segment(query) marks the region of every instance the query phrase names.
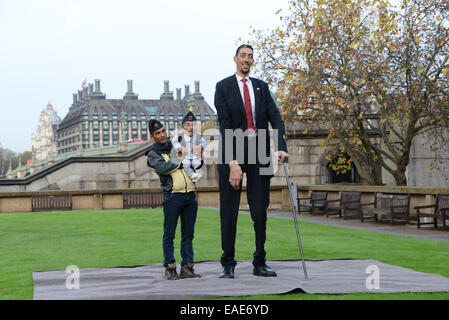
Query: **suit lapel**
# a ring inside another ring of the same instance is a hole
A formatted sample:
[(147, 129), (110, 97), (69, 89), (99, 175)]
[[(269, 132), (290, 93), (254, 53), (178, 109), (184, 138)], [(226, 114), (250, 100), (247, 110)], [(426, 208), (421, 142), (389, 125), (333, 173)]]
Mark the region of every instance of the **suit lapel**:
[(258, 80), (254, 78), (250, 77), (250, 81), (251, 80), (254, 92), (255, 102), (255, 123), (257, 128), (258, 119), (257, 119), (259, 114), (260, 114), (261, 94), (261, 88)]
[(231, 86), (232, 94), (237, 100), (238, 106), (243, 115), (246, 117), (245, 107), (242, 99), (238, 83), (235, 75), (231, 76), (233, 77), (230, 77)]

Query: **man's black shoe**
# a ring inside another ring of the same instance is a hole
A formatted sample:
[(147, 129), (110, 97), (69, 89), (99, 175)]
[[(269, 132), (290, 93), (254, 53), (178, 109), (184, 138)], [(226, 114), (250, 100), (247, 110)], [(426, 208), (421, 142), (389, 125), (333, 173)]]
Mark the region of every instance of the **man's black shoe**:
[(234, 278), (234, 266), (230, 265), (226, 266), (224, 266), (222, 267), (222, 271), (220, 273), (219, 278)]
[(268, 277), (275, 277), (277, 276), (276, 272), (266, 265), (262, 265), (264, 266), (254, 266), (253, 270), (253, 274), (257, 276)]

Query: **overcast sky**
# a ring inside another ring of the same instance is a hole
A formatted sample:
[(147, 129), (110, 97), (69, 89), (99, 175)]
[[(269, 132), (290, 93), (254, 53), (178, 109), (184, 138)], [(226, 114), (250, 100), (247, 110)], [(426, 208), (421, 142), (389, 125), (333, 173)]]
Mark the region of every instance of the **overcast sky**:
[(84, 79), (93, 84), (95, 79), (101, 79), (101, 91), (109, 98), (122, 98), (126, 91), (126, 81), (132, 78), (134, 90), (142, 99), (158, 99), (163, 90), (163, 80), (170, 80), (170, 89), (176, 96), (176, 88), (181, 88), (184, 96), (184, 85), (189, 84), (192, 92), (196, 80), (200, 81), (200, 90), (212, 108), (215, 83), (236, 70), (232, 59), (239, 37), (244, 41), (248, 39), (250, 25), (259, 29), (272, 28), (280, 23), (279, 16), (274, 13), (279, 9), (287, 9), (289, 0), (233, 0), (221, 1), (209, 0), (171, 1), (137, 0), (118, 1), (114, 0), (38, 0), (0, 0), (0, 142), (2, 146), (17, 152), (31, 150), (31, 134), (36, 132), (40, 113), (50, 101), (60, 117), (64, 118), (73, 100), (72, 94), (80, 88)]

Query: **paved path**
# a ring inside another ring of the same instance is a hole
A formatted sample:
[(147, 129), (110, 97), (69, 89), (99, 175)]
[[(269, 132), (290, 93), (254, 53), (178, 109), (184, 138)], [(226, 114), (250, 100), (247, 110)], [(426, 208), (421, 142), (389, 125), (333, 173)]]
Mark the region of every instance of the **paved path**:
[[(347, 219), (332, 217), (327, 218), (321, 214), (311, 215), (306, 213), (302, 213), (297, 216), (299, 222), (304, 221), (317, 223), (353, 229), (363, 230), (402, 236), (406, 236), (424, 239), (439, 241), (449, 242), (449, 231), (435, 230), (434, 231), (433, 226), (422, 226), (419, 230), (415, 224), (406, 225), (400, 224), (392, 226), (388, 223), (364, 221), (363, 223), (358, 219)], [(268, 212), (269, 216), (292, 219), (292, 215), (291, 211), (274, 211), (272, 210)]]
[[(362, 223), (357, 219), (347, 219), (332, 217), (327, 218), (321, 214), (311, 215), (306, 213), (302, 213), (297, 216), (299, 222), (304, 221), (346, 228), (390, 234), (401, 236), (405, 236), (438, 241), (449, 242), (449, 231), (434, 230), (433, 225), (423, 226), (419, 229), (417, 228), (416, 224), (404, 225), (397, 225), (391, 226), (391, 224), (386, 223), (366, 221)], [(269, 216), (290, 219), (292, 219), (292, 215), (291, 211), (271, 210), (267, 212)], [(248, 214), (250, 212), (243, 210), (239, 211), (244, 214)], [(216, 208), (207, 208), (210, 209), (214, 209), (219, 210)]]

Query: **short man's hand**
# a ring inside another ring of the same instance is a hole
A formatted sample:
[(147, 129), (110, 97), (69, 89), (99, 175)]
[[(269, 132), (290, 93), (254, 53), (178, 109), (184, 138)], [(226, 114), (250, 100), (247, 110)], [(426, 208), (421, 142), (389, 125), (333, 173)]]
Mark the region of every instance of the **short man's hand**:
[(187, 149), (183, 146), (181, 146), (178, 151), (178, 154), (177, 155), (181, 162), (182, 161), (183, 161), (187, 153)]
[(229, 165), (230, 169), (229, 182), (234, 189), (237, 190), (240, 188), (240, 183), (242, 179), (242, 175), (243, 176), (241, 168), (237, 161), (233, 160)]
[(287, 162), (288, 162), (288, 153), (287, 153), (284, 151), (277, 151), (275, 154), (277, 158), (278, 161), (282, 163)]

